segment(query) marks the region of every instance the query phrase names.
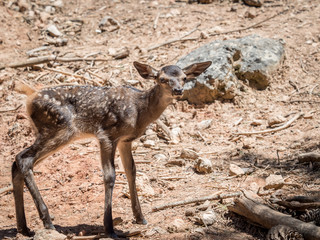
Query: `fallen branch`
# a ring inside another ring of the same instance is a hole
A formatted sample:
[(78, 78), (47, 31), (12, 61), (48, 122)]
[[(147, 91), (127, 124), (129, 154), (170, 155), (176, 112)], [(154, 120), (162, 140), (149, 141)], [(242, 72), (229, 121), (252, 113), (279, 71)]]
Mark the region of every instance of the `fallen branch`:
[(8, 109), (0, 110), (0, 113), (10, 112), (18, 110), (22, 105), (21, 103), (20, 106), (19, 104), (16, 108)]
[(179, 201), (172, 203), (162, 205), (157, 207), (153, 207), (152, 211), (154, 212), (162, 210), (167, 208), (185, 205), (193, 203), (197, 203), (202, 202), (209, 200), (209, 201), (214, 200), (219, 200), (229, 198), (238, 197), (243, 193), (239, 192), (235, 192), (233, 193), (217, 194), (203, 197), (199, 198), (195, 198), (181, 201)]
[(320, 154), (312, 152), (308, 152), (310, 153), (305, 153), (298, 155), (298, 160), (300, 163), (309, 162), (320, 162)]
[[(106, 239), (106, 236), (103, 234), (96, 234), (98, 235), (84, 236), (74, 236), (70, 239), (77, 240), (91, 240), (103, 238)], [(121, 237), (130, 237), (135, 236), (141, 234), (141, 231), (139, 230), (128, 230), (130, 231), (123, 232), (115, 231), (118, 236)]]
[(158, 48), (175, 42), (182, 41), (184, 40), (182, 39), (190, 35), (194, 32), (198, 30), (198, 27), (202, 24), (197, 24), (197, 26), (195, 28), (183, 35), (181, 37), (172, 39), (160, 44), (158, 44), (154, 46), (148, 48), (145, 50), (150, 51)]
[(84, 76), (71, 73), (59, 70), (52, 68), (47, 68), (45, 67), (42, 69), (46, 70), (62, 74), (67, 76), (71, 76), (71, 77), (83, 79), (87, 81), (91, 81), (95, 83), (98, 86), (102, 86), (102, 84), (97, 81), (93, 79), (88, 78)]
[(4, 193), (6, 193), (10, 191), (13, 191), (13, 187), (14, 186), (10, 185), (4, 188), (0, 189), (0, 195)]
[(162, 129), (168, 137), (170, 141), (171, 140), (174, 139), (174, 138), (171, 131), (170, 130), (159, 118), (157, 121), (156, 119), (156, 125), (157, 123), (158, 127)]
[(277, 204), (285, 207), (288, 208), (299, 211), (303, 211), (307, 209), (311, 209), (320, 208), (320, 202), (318, 201), (316, 202), (302, 203), (295, 201), (290, 202), (288, 201), (278, 201)]
[(234, 205), (228, 206), (229, 210), (238, 214), (245, 217), (251, 221), (260, 225), (267, 229), (271, 228), (278, 225), (284, 225), (295, 229), (304, 236), (304, 239), (309, 240), (320, 240), (320, 227), (318, 227), (313, 224), (304, 222), (287, 215), (274, 210), (263, 204), (259, 202), (259, 198), (255, 199), (249, 197), (247, 193), (244, 193), (243, 197), (235, 199)]
[(11, 68), (15, 68), (32, 66), (34, 65), (46, 63), (53, 61), (58, 62), (68, 62), (87, 61), (110, 61), (109, 59), (91, 58), (66, 58), (58, 57), (54, 55), (49, 55), (51, 56), (45, 56), (34, 58), (27, 59), (26, 61), (15, 63), (10, 63), (7, 65), (0, 66), (0, 70), (10, 67)]
[(277, 128), (265, 130), (252, 132), (245, 132), (235, 133), (235, 135), (249, 135), (260, 134), (276, 132), (287, 128), (296, 120), (300, 118), (300, 117), (304, 115), (303, 113), (299, 113), (296, 115), (286, 123), (281, 126), (277, 127)]
[(287, 12), (289, 10), (287, 9), (282, 11), (278, 13), (277, 13), (274, 15), (259, 22), (254, 24), (247, 27), (237, 29), (223, 32), (217, 33), (210, 33), (207, 35), (211, 36), (214, 36), (227, 34), (231, 33), (244, 31), (249, 29), (257, 27), (261, 24), (270, 20), (278, 16)]

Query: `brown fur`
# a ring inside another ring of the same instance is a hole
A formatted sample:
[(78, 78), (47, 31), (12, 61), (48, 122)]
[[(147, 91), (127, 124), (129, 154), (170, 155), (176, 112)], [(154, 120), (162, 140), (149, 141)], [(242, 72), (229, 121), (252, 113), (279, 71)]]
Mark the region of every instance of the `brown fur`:
[(113, 227), (112, 216), (112, 194), (115, 178), (114, 158), (117, 147), (128, 179), (133, 213), (138, 223), (146, 224), (139, 202), (135, 184), (136, 170), (131, 149), (132, 141), (142, 135), (149, 124), (158, 118), (175, 97), (182, 94), (183, 90), (182, 85), (184, 80), (191, 76), (197, 76), (210, 66), (211, 62), (199, 63), (188, 67), (188, 73), (176, 66), (167, 66), (158, 71), (147, 65), (135, 62), (134, 65), (142, 77), (146, 79), (154, 79), (157, 84), (152, 88), (146, 91), (142, 91), (129, 87), (116, 87), (110, 88), (87, 86), (61, 86), (45, 88), (37, 91), (23, 83), (17, 83), (15, 89), (29, 96), (27, 100), (27, 111), (37, 131), (37, 136), (33, 145), (18, 154), (12, 168), (12, 178), (16, 211), (18, 232), (29, 234), (26, 222), (23, 199), (23, 187), (25, 182), (32, 196), (45, 228), (54, 229), (48, 210), (41, 196), (33, 177), (33, 167), (47, 156), (73, 140), (81, 138), (94, 136), (99, 140), (100, 146), (102, 168), (104, 173), (103, 179), (105, 186), (105, 203), (104, 224), (106, 236), (116, 237)]

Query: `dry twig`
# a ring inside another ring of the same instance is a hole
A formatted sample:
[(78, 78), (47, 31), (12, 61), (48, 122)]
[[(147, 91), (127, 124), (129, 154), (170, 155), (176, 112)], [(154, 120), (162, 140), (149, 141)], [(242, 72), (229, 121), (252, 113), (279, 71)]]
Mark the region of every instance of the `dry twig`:
[(320, 162), (320, 154), (318, 153), (312, 152), (308, 152), (310, 153), (305, 153), (298, 155), (298, 160), (300, 163), (305, 162)]
[(4, 188), (0, 189), (0, 196), (2, 194), (13, 190), (13, 185), (12, 184)]
[(296, 115), (286, 123), (281, 126), (277, 127), (278, 128), (264, 130), (260, 131), (250, 132), (245, 132), (235, 133), (235, 135), (248, 135), (261, 134), (275, 132), (282, 130), (289, 127), (293, 122), (305, 114), (301, 113), (299, 113)]
[(277, 13), (274, 15), (259, 22), (254, 24), (247, 27), (237, 29), (223, 32), (217, 33), (209, 33), (209, 36), (214, 36), (226, 34), (237, 32), (245, 31), (246, 30), (257, 27), (261, 24), (270, 20), (278, 16), (287, 12), (289, 10), (287, 9), (282, 11), (278, 13)]
[(203, 202), (209, 200), (217, 200), (235, 197), (238, 197), (243, 193), (239, 192), (235, 192), (233, 193), (228, 193), (216, 194), (199, 198), (195, 198), (186, 200), (180, 201), (175, 202), (166, 204), (156, 207), (155, 207), (151, 210), (154, 212), (168, 208), (173, 207), (195, 203)]
[(19, 109), (22, 105), (21, 103), (20, 106), (19, 104), (16, 108), (8, 109), (0, 110), (0, 113), (3, 113), (15, 111)]
[(157, 121), (156, 119), (156, 123), (158, 126), (160, 128), (165, 132), (169, 139), (170, 140), (172, 140), (174, 138), (171, 131), (170, 130), (159, 118)]
[(20, 62), (14, 63), (10, 63), (6, 65), (0, 66), (0, 70), (10, 67), (13, 68), (26, 67), (35, 65), (40, 64), (47, 63), (52, 61), (59, 62), (67, 62), (86, 61), (110, 61), (109, 59), (93, 58), (66, 58), (58, 57), (54, 55), (49, 55), (51, 56), (45, 56), (34, 58), (26, 59), (28, 60)]
[(197, 24), (197, 26), (193, 29), (180, 37), (172, 39), (160, 44), (158, 44), (154, 46), (148, 48), (145, 50), (150, 51), (166, 45), (180, 41), (186, 40), (187, 39), (183, 39), (188, 36), (199, 29), (197, 28), (202, 24)]

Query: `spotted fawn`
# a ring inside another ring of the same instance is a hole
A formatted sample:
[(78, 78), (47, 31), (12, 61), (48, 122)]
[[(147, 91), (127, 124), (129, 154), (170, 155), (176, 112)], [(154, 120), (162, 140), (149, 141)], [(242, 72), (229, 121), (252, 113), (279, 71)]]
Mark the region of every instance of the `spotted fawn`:
[(134, 62), (134, 66), (144, 79), (152, 79), (156, 81), (156, 85), (151, 89), (143, 91), (130, 87), (107, 87), (81, 86), (77, 85), (71, 86), (66, 85), (46, 88), (37, 91), (23, 83), (17, 83), (15, 88), (19, 92), (28, 95), (27, 102), (27, 111), (36, 131), (36, 139), (33, 144), (18, 154), (12, 166), (12, 179), (16, 213), (17, 231), (25, 235), (31, 234), (26, 222), (23, 198), (23, 188), (25, 183), (34, 201), (41, 219), (46, 229), (54, 229), (47, 207), (42, 198), (34, 179), (33, 167), (46, 157), (72, 141), (81, 138), (94, 136), (98, 139), (100, 146), (101, 160), (105, 190), (104, 223), (105, 234), (113, 239), (117, 237), (114, 231), (112, 217), (112, 194), (115, 181), (115, 170), (114, 159), (116, 148), (118, 148), (128, 181), (130, 192), (133, 213), (137, 223), (142, 224), (147, 223), (142, 213), (136, 190), (136, 169), (131, 149), (132, 141), (142, 135), (149, 124), (157, 119), (176, 96), (183, 95), (183, 83), (188, 79), (192, 79), (198, 76), (210, 66), (211, 62), (196, 63), (182, 69), (175, 65), (165, 66), (159, 71), (148, 65)]

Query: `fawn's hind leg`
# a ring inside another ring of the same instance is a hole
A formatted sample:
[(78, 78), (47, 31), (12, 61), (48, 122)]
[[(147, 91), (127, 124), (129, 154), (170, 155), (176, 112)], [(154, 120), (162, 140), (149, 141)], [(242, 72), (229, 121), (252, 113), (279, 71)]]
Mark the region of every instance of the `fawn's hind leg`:
[(39, 135), (33, 145), (19, 153), (16, 157), (16, 161), (12, 164), (12, 177), (14, 198), (15, 202), (17, 226), (17, 231), (23, 234), (29, 235), (29, 230), (26, 223), (25, 213), (24, 208), (23, 193), (24, 181), (33, 199), (38, 211), (39, 215), (43, 222), (45, 228), (50, 229), (54, 229), (48, 210), (48, 209), (41, 196), (38, 188), (35, 182), (33, 172), (33, 168), (35, 164), (48, 155), (64, 145), (71, 139), (72, 135), (67, 133), (63, 133), (59, 131), (53, 134), (44, 136), (45, 135)]

